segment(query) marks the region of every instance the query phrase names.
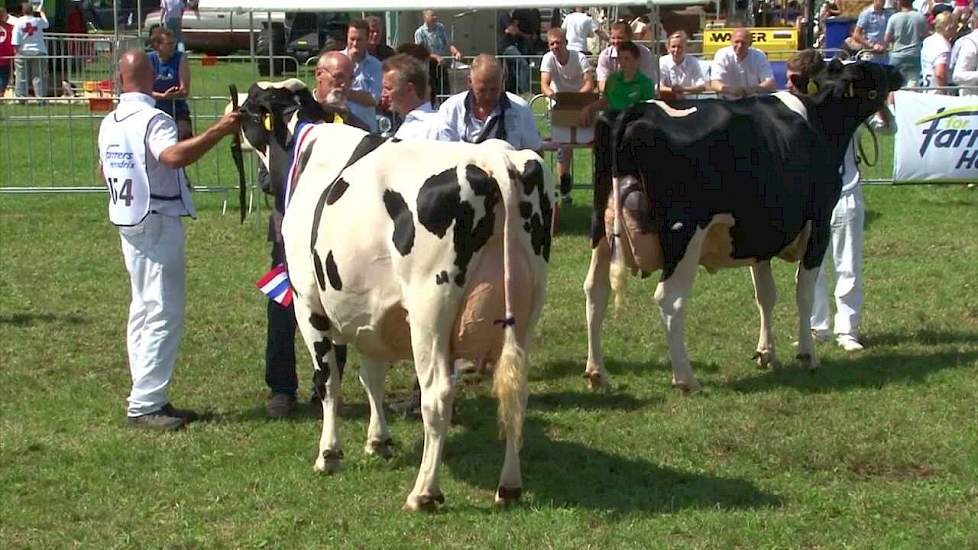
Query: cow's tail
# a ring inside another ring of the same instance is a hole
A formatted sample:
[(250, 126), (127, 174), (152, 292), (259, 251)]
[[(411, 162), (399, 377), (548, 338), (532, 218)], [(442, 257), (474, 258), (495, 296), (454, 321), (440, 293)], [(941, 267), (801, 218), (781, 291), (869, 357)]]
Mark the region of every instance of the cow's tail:
[(526, 324), (530, 319), (515, 319), (513, 300), (515, 293), (515, 283), (513, 272), (521, 245), (520, 214), (521, 193), (518, 184), (520, 180), (507, 161), (507, 170), (497, 178), (504, 207), (503, 234), (503, 286), (505, 314), (503, 319), (497, 322), (502, 324), (503, 333), (503, 343), (500, 356), (495, 369), (493, 384), (493, 391), (498, 400), (498, 419), (501, 437), (513, 436), (518, 447), (521, 444), (527, 396), (527, 373), (526, 354), (517, 337), (516, 323)]
[(612, 179), (612, 189), (614, 204), (614, 211), (613, 234), (611, 238), (612, 255), (609, 270), (610, 283), (613, 291), (615, 312), (619, 312), (624, 305), (627, 289), (627, 283), (628, 269), (625, 262), (622, 248), (624, 241), (621, 236), (622, 226), (622, 216), (620, 180), (615, 175)]

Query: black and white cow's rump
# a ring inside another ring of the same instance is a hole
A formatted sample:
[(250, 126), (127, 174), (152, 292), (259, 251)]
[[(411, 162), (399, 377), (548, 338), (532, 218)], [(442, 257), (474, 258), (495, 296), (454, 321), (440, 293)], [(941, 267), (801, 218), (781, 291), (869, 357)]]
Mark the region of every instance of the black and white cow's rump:
[[(283, 232), (289, 274), (294, 291), (296, 318), (314, 363), (316, 383), (323, 398), (324, 426), (315, 468), (320, 471), (337, 471), (343, 455), (338, 428), (337, 401), (341, 382), (333, 351), (336, 344), (354, 344), (361, 354), (360, 379), (367, 392), (371, 412), (365, 452), (387, 456), (391, 453), (391, 440), (383, 410), (385, 371), (392, 360), (413, 359), (422, 391), (424, 450), (419, 475), (405, 505), (409, 510), (432, 509), (444, 501), (437, 477), (452, 412), (454, 359), (494, 364), (494, 391), (499, 399), (500, 425), (506, 439), (505, 458), (496, 496), (497, 504), (519, 499), (522, 484), (518, 459), (527, 394), (526, 350), (542, 309), (550, 247), (550, 219), (554, 190), (552, 178), (534, 152), (513, 150), (507, 143), (495, 140), (478, 145), (419, 141), (386, 141), (349, 126), (325, 123), (315, 126), (295, 155), (300, 173), (284, 217)], [(292, 136), (299, 122), (324, 119), (315, 110), (300, 108), (309, 92), (297, 82), (253, 85), (244, 104), (243, 135), (258, 151), (271, 174), (286, 174)]]
[(712, 271), (724, 267), (750, 266), (761, 320), (756, 360), (763, 367), (777, 364), (770, 318), (777, 295), (769, 262), (774, 256), (799, 263), (796, 295), (799, 313), (798, 358), (810, 368), (817, 366), (810, 326), (814, 282), (830, 238), (829, 216), (840, 195), (842, 182), (839, 172), (845, 149), (859, 124), (883, 106), (889, 92), (902, 86), (902, 79), (892, 67), (863, 62), (845, 64), (834, 60), (815, 80), (819, 90), (810, 97), (784, 93), (738, 101), (701, 100), (671, 103), (651, 102), (598, 121), (595, 140), (595, 189), (592, 228), (592, 259), (585, 285), (588, 328), (588, 358), (585, 375), (593, 389), (608, 384), (600, 343), (600, 331), (612, 286), (621, 287), (627, 269), (648, 273), (663, 269), (655, 297), (660, 307), (670, 350), (674, 385), (693, 391), (700, 387), (691, 370), (683, 336), (684, 314), (698, 264)]

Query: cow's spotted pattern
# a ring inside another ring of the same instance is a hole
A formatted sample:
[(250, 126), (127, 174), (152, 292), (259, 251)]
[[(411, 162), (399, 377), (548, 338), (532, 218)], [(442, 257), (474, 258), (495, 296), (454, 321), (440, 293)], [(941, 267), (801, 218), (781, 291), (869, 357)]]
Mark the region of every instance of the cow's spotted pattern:
[(413, 216), (406, 202), (401, 194), (395, 191), (389, 189), (384, 191), (383, 198), (384, 204), (387, 212), (394, 224), (394, 228), (392, 238), (393, 243), (397, 251), (403, 256), (407, 256), (413, 248), (415, 236), (415, 232)]
[[(524, 195), (529, 198), (520, 202), (520, 214), (524, 221), (523, 227), (530, 235), (534, 253), (543, 257), (548, 263), (551, 246), (551, 231), (550, 224), (552, 217), (552, 206), (548, 195), (545, 189), (543, 166), (536, 159), (526, 162), (522, 175), (511, 174), (511, 177), (515, 176), (522, 180), (524, 188)], [(539, 205), (539, 211), (535, 210), (533, 202), (534, 193)]]
[(332, 250), (330, 250), (327, 255), (325, 262), (326, 275), (332, 288), (338, 291), (342, 290), (342, 281), (339, 274), (337, 266), (334, 259)]
[(445, 236), (454, 221), (453, 241), (458, 271), (453, 280), (457, 286), (464, 286), (468, 264), (472, 257), (491, 237), (495, 219), (495, 207), (500, 199), (498, 184), (490, 175), (477, 166), (470, 164), (465, 167), (465, 178), (476, 197), (483, 197), (484, 213), (481, 219), (475, 221), (475, 211), (470, 203), (461, 200), (461, 189), (456, 169), (452, 168), (428, 178), (423, 185), (418, 195), (418, 220), (426, 229), (440, 238)]

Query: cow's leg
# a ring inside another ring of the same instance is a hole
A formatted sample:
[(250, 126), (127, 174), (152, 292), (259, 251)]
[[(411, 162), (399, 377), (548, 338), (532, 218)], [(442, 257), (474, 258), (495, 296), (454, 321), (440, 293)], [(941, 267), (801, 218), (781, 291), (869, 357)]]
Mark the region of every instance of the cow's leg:
[[(328, 334), (330, 323), (327, 317), (319, 312), (313, 312), (304, 299), (298, 299), (294, 302), (297, 325), (302, 335), (312, 359), (314, 370), (314, 383), (318, 395), (322, 396), (323, 426), (318, 455), (314, 465), (316, 471), (334, 473), (340, 469), (343, 453), (338, 430), (338, 403), (340, 388), (340, 373), (337, 366), (335, 349), (331, 342)], [(318, 308), (318, 303), (313, 306)]]
[(592, 251), (592, 255), (584, 286), (584, 290), (586, 298), (586, 313), (588, 344), (588, 355), (584, 376), (587, 380), (590, 389), (594, 390), (610, 386), (610, 380), (605, 369), (601, 344), (601, 331), (607, 308), (611, 289), (610, 280), (610, 271), (611, 251), (606, 239), (601, 239), (598, 244)]
[(361, 356), (360, 380), (367, 393), (370, 409), (370, 419), (364, 452), (369, 455), (375, 455), (387, 458), (392, 456), (392, 441), (383, 409), (387, 363)]
[(666, 333), (673, 373), (672, 385), (689, 393), (700, 391), (702, 387), (693, 374), (684, 341), (684, 322), (689, 299), (698, 266), (699, 250), (706, 232), (700, 229), (689, 242), (685, 253), (670, 276), (657, 285), (655, 298), (660, 308), (663, 325)]
[(814, 287), (819, 271), (817, 267), (811, 270), (804, 268), (803, 262), (801, 262), (796, 273), (796, 299), (799, 318), (799, 328), (797, 358), (802, 365), (810, 369), (818, 368), (818, 363), (815, 352), (814, 339), (811, 329), (811, 316), (814, 300)]
[(774, 280), (770, 261), (763, 261), (750, 267), (751, 275), (755, 292), (755, 297), (760, 316), (760, 328), (758, 342), (754, 358), (761, 368), (778, 367), (778, 362), (775, 350), (773, 331), (773, 311), (777, 298), (777, 289)]
[(424, 446), (421, 464), (414, 488), (408, 496), (404, 508), (415, 511), (433, 511), (445, 500), (438, 483), (438, 470), (451, 419), (454, 394), (451, 373), (450, 338), (457, 302), (441, 295), (425, 299), (419, 298), (409, 305), (412, 347), (418, 381), (421, 389), (421, 403), (424, 434)]

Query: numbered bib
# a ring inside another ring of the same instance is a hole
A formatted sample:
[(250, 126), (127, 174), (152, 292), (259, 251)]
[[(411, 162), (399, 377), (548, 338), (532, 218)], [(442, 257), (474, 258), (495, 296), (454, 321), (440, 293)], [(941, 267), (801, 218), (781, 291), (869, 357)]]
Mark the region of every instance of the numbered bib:
[(139, 104), (132, 106), (122, 105), (103, 120), (99, 134), (99, 152), (102, 169), (109, 195), (108, 207), (110, 220), (114, 225), (129, 226), (139, 224), (149, 212), (150, 194), (149, 180), (146, 167), (147, 148), (145, 138), (150, 121), (160, 112), (148, 106), (141, 109)]

